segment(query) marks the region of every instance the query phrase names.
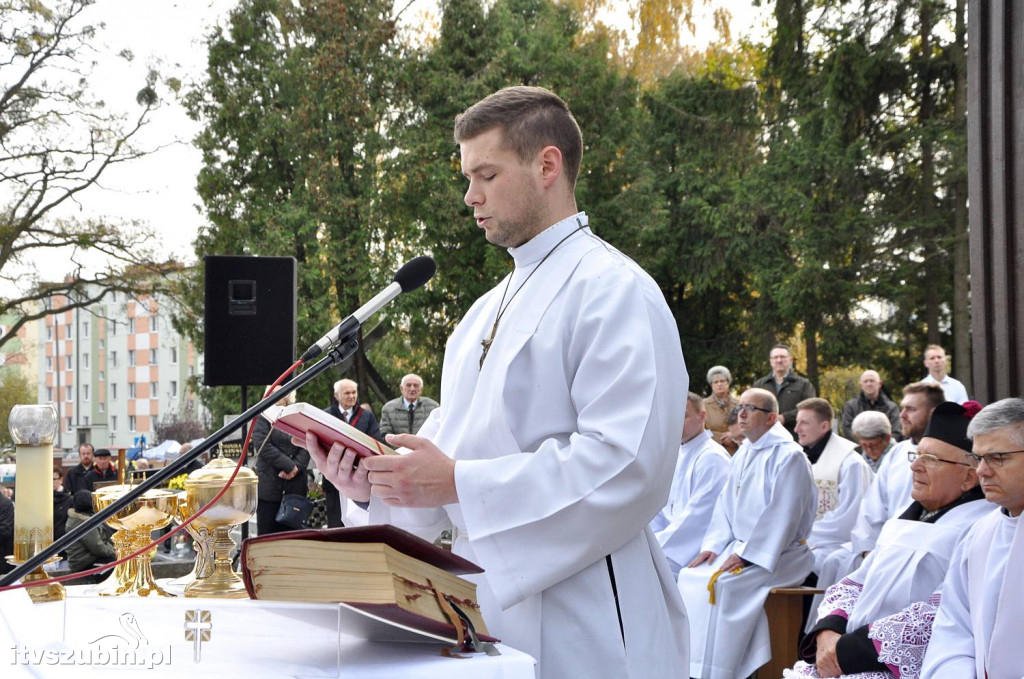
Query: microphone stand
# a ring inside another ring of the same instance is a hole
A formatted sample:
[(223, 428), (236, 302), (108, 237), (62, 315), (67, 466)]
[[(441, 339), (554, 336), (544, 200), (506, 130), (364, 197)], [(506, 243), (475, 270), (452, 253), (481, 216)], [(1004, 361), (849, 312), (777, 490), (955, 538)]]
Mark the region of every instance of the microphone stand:
[(284, 397), (311, 381), (331, 367), (350, 357), (359, 347), (358, 341), (354, 333), (342, 339), (330, 350), (324, 358), (299, 375), (282, 384), (279, 389), (267, 396), (172, 463), (152, 474), (141, 483), (104, 509), (97, 512), (73, 530), (69, 531), (10, 572), (0, 578), (0, 587), (10, 585), (48, 561), (50, 557), (80, 539), (111, 516), (122, 510), (147, 491), (176, 475), (191, 462), (221, 442), (229, 435)]

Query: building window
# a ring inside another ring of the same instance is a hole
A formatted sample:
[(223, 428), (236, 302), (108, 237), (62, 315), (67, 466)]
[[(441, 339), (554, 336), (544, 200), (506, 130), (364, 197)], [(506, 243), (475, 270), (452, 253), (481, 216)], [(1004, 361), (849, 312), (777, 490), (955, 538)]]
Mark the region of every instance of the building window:
[(66, 431), (69, 432), (72, 430), (72, 419), (71, 417), (67, 417), (65, 418), (66, 422)]
[(69, 354), (65, 358), (65, 369), (67, 370), (71, 370), (72, 368), (72, 358)]
[(175, 398), (177, 397), (177, 381), (169, 381), (169, 393), (170, 397)]
[(84, 370), (89, 368), (89, 354), (83, 351), (81, 358), (81, 366)]
[(72, 339), (72, 329), (71, 325), (66, 325), (65, 328), (65, 335), (66, 339)]
[(82, 330), (82, 334), (83, 338), (88, 338), (89, 336), (89, 321), (84, 321), (81, 326)]
[(89, 401), (89, 395), (90, 393), (89, 388), (89, 384), (84, 384), (82, 385), (83, 395), (83, 401)]
[(195, 374), (195, 366), (193, 365), (189, 365), (188, 370), (188, 375), (190, 376), (194, 376)]
[(66, 391), (66, 400), (68, 401), (72, 401), (73, 399), (73, 387), (71, 386), (67, 386), (65, 387)]
[(105, 371), (99, 371), (98, 374), (98, 381), (104, 381), (105, 377)]
[(47, 387), (46, 390), (46, 401), (49, 402), (53, 402), (53, 387)]
[(128, 366), (136, 366), (135, 357), (135, 350), (128, 350)]
[(101, 400), (98, 405), (98, 409), (100, 413), (104, 413), (105, 411), (105, 405)]
[(89, 425), (89, 416), (83, 416), (83, 426), (88, 427)]
[(98, 347), (100, 351), (104, 350), (105, 348), (105, 340), (101, 338), (98, 342)]
[(46, 359), (46, 370), (48, 371), (52, 371), (53, 369), (53, 357), (47, 356)]
[(136, 384), (133, 382), (128, 382), (128, 395), (129, 399), (136, 399)]
[(48, 340), (52, 340), (53, 338), (53, 326), (47, 325), (46, 328), (46, 339)]
[(149, 349), (149, 363), (154, 366), (157, 362), (157, 349)]
[(134, 334), (136, 330), (135, 317), (128, 318), (128, 330), (129, 334)]
[(110, 359), (111, 367), (116, 368), (117, 366), (117, 353), (116, 351), (112, 351), (110, 355)]
[(117, 391), (118, 391), (117, 387), (117, 383), (113, 383), (109, 386), (111, 386), (111, 400), (117, 400)]
[(136, 432), (136, 416), (132, 415), (128, 415), (128, 420), (129, 432)]
[(170, 364), (178, 364), (178, 347), (170, 347)]
[(109, 334), (113, 336), (117, 334), (117, 322), (111, 319), (109, 323), (110, 327), (110, 332)]
[(158, 317), (155, 313), (151, 316), (150, 323), (150, 329), (149, 327), (150, 332), (157, 332), (158, 328)]
[(158, 382), (150, 382), (150, 398), (158, 398)]
[(117, 429), (117, 415), (111, 415), (109, 419), (111, 433), (115, 433)]

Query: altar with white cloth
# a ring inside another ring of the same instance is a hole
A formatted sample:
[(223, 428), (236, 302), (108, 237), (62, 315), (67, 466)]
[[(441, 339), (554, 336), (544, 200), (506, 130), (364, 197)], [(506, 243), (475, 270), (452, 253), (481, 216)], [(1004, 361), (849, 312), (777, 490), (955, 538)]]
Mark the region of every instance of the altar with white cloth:
[(370, 641), (363, 637), (367, 628), (367, 618), (339, 604), (324, 604), (195, 598), (98, 597), (91, 586), (72, 586), (65, 601), (33, 604), (23, 590), (0, 592), (0, 677), (139, 676), (143, 672), (163, 672), (166, 676), (320, 677), (447, 679), (535, 679), (535, 660), (526, 654), (497, 643), (498, 655), (471, 652), (458, 659), (442, 655), (442, 642)]

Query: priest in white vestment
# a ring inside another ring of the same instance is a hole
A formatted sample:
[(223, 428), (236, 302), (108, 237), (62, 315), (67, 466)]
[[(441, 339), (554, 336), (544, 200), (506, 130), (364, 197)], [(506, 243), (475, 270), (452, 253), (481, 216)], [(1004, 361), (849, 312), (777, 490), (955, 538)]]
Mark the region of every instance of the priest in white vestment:
[(831, 424), (835, 416), (831, 403), (821, 398), (811, 398), (798, 403), (794, 431), (811, 464), (817, 491), (817, 511), (808, 543), (815, 557), (814, 573), (818, 572), (825, 557), (848, 540), (858, 516), (860, 505), (874, 477), (868, 465), (856, 451), (854, 443), (832, 432)]
[(970, 417), (981, 408), (975, 402), (959, 405), (948, 401), (935, 409), (911, 466), (914, 478), (913, 501), (902, 515), (886, 522), (875, 547), (861, 567), (828, 589), (817, 619), (801, 645), (802, 661), (784, 675), (788, 678), (845, 676), (863, 679), (878, 677), (918, 678), (939, 598), (938, 593), (955, 548), (965, 533), (992, 509), (978, 485), (978, 477), (967, 461), (971, 443), (966, 434)]
[[(818, 587), (826, 589), (859, 567), (867, 553), (873, 549), (884, 524), (889, 520), (902, 514), (910, 503), (913, 479), (908, 454), (915, 451), (935, 408), (945, 401), (945, 394), (937, 384), (914, 383), (904, 388), (900, 416), (903, 433), (907, 438), (892, 447), (883, 459), (860, 506), (857, 519), (851, 532), (850, 542), (837, 547), (821, 561), (818, 573)], [(812, 611), (820, 605), (823, 596), (819, 595), (813, 599)]]
[(698, 557), (680, 572), (678, 582), (690, 623), (690, 677), (720, 679), (746, 677), (771, 658), (767, 624), (763, 606), (771, 588), (799, 585), (811, 571), (814, 559), (807, 544), (816, 510), (816, 491), (811, 467), (804, 452), (778, 420), (778, 403), (769, 391), (754, 388), (743, 393), (738, 407), (740, 427), (746, 438), (733, 459), (727, 484), (721, 493)]
[(572, 193), (583, 147), (579, 131), (564, 102), (543, 88), (513, 86), (483, 99), (455, 120), (463, 172), (470, 184), (464, 199), (490, 242), (507, 248), (515, 264), (513, 272), (469, 309), (448, 340), (443, 365), (441, 403), (416, 435), (391, 435), (388, 442), (405, 448), (404, 455), (366, 457), (355, 467), (353, 453), (335, 446), (326, 454), (308, 439), (316, 464), (355, 500), (369, 500), (370, 523), (391, 522), (431, 540), (447, 527), (454, 527), (454, 551), (485, 568), (475, 579), (489, 632), (538, 659), (541, 679), (572, 677), (661, 679), (686, 675), (686, 617), (670, 569), (648, 525), (667, 502), (684, 415), (688, 381), (675, 322), (656, 283), (633, 262), (593, 234)]
[(696, 558), (714, 510), (717, 499), (726, 483), (731, 459), (727, 451), (714, 440), (712, 433), (704, 427), (707, 414), (705, 402), (699, 395), (689, 391), (680, 447), (668, 503), (651, 523), (651, 528), (667, 558), (674, 575)]
[(922, 675), (923, 679), (1020, 679), (1024, 674), (1024, 576), (1024, 530), (1020, 521), (1024, 508), (1024, 399), (1008, 398), (986, 406), (971, 422), (968, 432), (974, 443), (972, 458), (986, 498), (999, 507), (977, 523), (957, 548), (942, 589), (942, 601), (935, 620), (931, 642), (926, 653)]

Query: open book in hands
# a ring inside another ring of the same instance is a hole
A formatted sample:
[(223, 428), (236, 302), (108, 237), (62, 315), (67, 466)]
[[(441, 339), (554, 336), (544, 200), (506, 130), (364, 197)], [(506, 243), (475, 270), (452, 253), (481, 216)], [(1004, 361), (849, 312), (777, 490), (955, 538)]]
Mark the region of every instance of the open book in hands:
[(338, 442), (351, 449), (360, 457), (398, 454), (392, 448), (319, 408), (303, 402), (285, 406), (271, 406), (262, 414), (275, 428), (298, 438), (305, 439), (307, 431), (311, 431), (316, 435), (320, 445), (326, 454), (334, 442)]

